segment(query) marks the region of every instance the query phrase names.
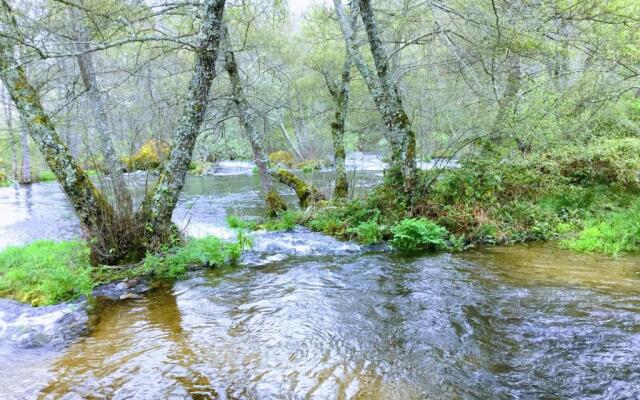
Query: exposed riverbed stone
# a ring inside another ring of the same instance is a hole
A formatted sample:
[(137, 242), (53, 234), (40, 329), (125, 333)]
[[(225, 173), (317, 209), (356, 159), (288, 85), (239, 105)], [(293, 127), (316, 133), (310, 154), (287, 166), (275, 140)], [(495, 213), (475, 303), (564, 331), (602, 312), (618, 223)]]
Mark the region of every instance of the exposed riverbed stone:
[(11, 345), (25, 349), (49, 346), (64, 346), (79, 336), (88, 332), (88, 324), (87, 303), (85, 299), (71, 303), (66, 303), (50, 306), (36, 307), (6, 299), (0, 299), (0, 346)]

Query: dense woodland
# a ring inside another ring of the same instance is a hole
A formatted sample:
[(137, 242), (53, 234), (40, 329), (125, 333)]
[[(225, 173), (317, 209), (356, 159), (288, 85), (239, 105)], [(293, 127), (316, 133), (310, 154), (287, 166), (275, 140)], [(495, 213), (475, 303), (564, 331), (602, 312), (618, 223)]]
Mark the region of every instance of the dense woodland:
[[(286, 207), (273, 185), (284, 183), (296, 189), (302, 207), (314, 209), (295, 218), (317, 230), (367, 242), (424, 236), (431, 246), (461, 248), (473, 242), (496, 243), (548, 239), (581, 232), (614, 218), (629, 222), (609, 253), (633, 250), (638, 243), (640, 206), (635, 193), (640, 187), (640, 4), (634, 0), (476, 1), (382, 1), (360, 0), (310, 3), (300, 15), (289, 12), (293, 2), (205, 0), (201, 2), (112, 0), (1, 0), (0, 77), (4, 85), (0, 164), (5, 183), (57, 179), (77, 212), (98, 263), (115, 264), (135, 261), (180, 237), (170, 219), (188, 173), (202, 173), (218, 161), (232, 159), (254, 160), (269, 214), (277, 217)], [(356, 151), (378, 153), (388, 162), (384, 183), (365, 199), (352, 199), (344, 155)], [(295, 168), (335, 167), (335, 186), (329, 194), (306, 184)], [(124, 175), (135, 169), (149, 170), (158, 177), (142, 199), (133, 199)], [(421, 170), (422, 161), (456, 159), (460, 168)]]

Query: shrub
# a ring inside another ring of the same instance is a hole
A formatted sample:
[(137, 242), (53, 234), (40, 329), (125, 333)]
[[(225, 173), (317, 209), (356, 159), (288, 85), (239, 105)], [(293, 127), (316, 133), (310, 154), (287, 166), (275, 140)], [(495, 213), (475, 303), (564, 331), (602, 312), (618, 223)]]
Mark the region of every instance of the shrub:
[(355, 238), (360, 242), (366, 244), (373, 244), (378, 243), (382, 240), (383, 236), (383, 227), (374, 219), (372, 219), (364, 222), (361, 222), (352, 228), (348, 228), (348, 232), (355, 235)]
[(159, 254), (148, 254), (142, 262), (142, 272), (160, 277), (169, 278), (177, 278), (183, 275), (190, 267), (207, 266), (217, 266), (228, 263), (235, 264), (241, 255), (243, 250), (250, 245), (250, 240), (242, 232), (238, 232), (238, 240), (234, 243), (225, 242), (218, 238), (213, 236), (209, 236), (202, 238), (190, 238), (184, 246), (170, 248)]
[(94, 286), (91, 277), (90, 252), (85, 243), (78, 241), (56, 242), (48, 240), (40, 240), (25, 246), (7, 248), (0, 253), (0, 295), (10, 297), (20, 301), (30, 303), (35, 306), (47, 305), (89, 294)]
[(445, 239), (448, 234), (446, 229), (429, 220), (422, 218), (408, 218), (402, 220), (396, 225), (391, 230), (393, 237), (391, 241), (392, 246), (398, 250), (403, 251), (434, 250), (441, 250), (446, 249), (447, 245)]

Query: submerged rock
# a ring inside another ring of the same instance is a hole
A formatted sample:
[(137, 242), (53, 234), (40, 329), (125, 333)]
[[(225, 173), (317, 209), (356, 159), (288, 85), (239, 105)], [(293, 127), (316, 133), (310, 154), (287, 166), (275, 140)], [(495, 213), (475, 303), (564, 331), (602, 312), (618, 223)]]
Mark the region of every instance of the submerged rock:
[(104, 298), (112, 300), (121, 300), (142, 298), (141, 294), (150, 290), (154, 287), (150, 281), (140, 278), (136, 278), (125, 281), (111, 283), (99, 286), (93, 292), (94, 297), (99, 299)]
[(64, 346), (83, 334), (88, 333), (88, 324), (87, 303), (85, 299), (76, 302), (40, 307), (33, 307), (29, 305), (6, 299), (0, 299), (0, 346), (10, 345), (25, 349), (36, 348), (47, 346)]
[(349, 242), (343, 242), (329, 236), (320, 233), (314, 232), (302, 227), (298, 227), (290, 231), (262, 232), (257, 232), (253, 234), (253, 244), (250, 250), (243, 255), (243, 263), (253, 265), (261, 265), (269, 263), (282, 261), (289, 256), (312, 256), (335, 255), (347, 255), (361, 252), (362, 248), (357, 244)]

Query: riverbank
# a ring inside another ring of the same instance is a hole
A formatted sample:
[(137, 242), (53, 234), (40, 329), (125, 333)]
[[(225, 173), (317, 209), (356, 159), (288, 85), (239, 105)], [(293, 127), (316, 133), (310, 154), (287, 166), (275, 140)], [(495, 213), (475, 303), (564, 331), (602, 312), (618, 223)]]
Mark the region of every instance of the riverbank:
[[(385, 181), (364, 198), (347, 201), (330, 202), (305, 215), (301, 221), (312, 229), (342, 238), (371, 243), (388, 240), (402, 250), (417, 250), (431, 247), (455, 251), (476, 244), (510, 244), (523, 242), (557, 240), (561, 246), (578, 251), (599, 252), (614, 256), (640, 251), (640, 140), (628, 138), (597, 141), (587, 147), (575, 148), (564, 147), (552, 152), (505, 158), (481, 158), (461, 162), (459, 168), (422, 172), (418, 189), (410, 197), (400, 192), (396, 183)], [(411, 245), (411, 236), (424, 238), (422, 242)]]
[(12, 246), (0, 251), (0, 296), (37, 306), (46, 306), (91, 295), (96, 288), (113, 282), (126, 281), (143, 277), (151, 279), (170, 280), (182, 276), (191, 267), (213, 267), (237, 262), (247, 244), (246, 238), (241, 235), (233, 242), (224, 241), (214, 236), (199, 238), (188, 238), (182, 245), (165, 249), (161, 254), (149, 254), (140, 262), (134, 265), (116, 266), (91, 265), (89, 248), (85, 242), (76, 240), (56, 242), (48, 240), (39, 240), (24, 246)]

